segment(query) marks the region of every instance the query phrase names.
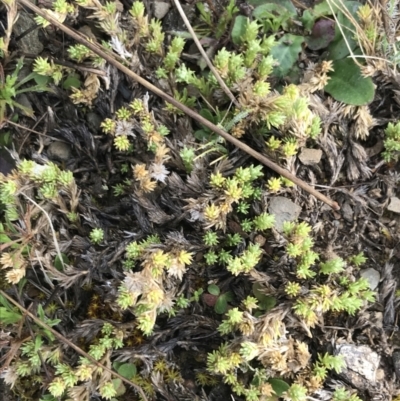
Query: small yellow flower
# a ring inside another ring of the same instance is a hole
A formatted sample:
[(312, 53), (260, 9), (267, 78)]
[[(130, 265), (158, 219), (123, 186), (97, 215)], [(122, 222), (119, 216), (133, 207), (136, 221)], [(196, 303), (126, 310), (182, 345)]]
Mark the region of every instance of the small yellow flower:
[(171, 262), (167, 269), (168, 270), (168, 274), (172, 276), (178, 278), (176, 279), (182, 280), (183, 276), (183, 275), (186, 271), (185, 265), (183, 263), (179, 263), (179, 261), (178, 260), (174, 258)]
[(151, 181), (151, 179), (149, 178), (144, 178), (140, 183), (140, 188), (144, 191), (142, 192), (148, 193), (152, 192), (157, 186), (157, 182), (155, 181)]
[(184, 250), (181, 250), (178, 256), (178, 261), (183, 264), (187, 265), (191, 264), (193, 256), (193, 254), (188, 252)]
[(157, 306), (162, 302), (164, 296), (164, 292), (159, 288), (155, 287), (148, 292), (146, 299), (147, 300), (149, 304)]
[(106, 118), (100, 125), (100, 126), (105, 134), (114, 134), (116, 125), (116, 122), (110, 119), (111, 118)]
[(160, 144), (157, 148), (156, 150), (155, 159), (155, 163), (158, 164), (162, 163), (169, 159), (169, 157), (166, 157), (170, 150), (164, 144)]
[(13, 267), (14, 264), (12, 256), (10, 253), (3, 253), (0, 258), (0, 264), (4, 265), (2, 267), (4, 268)]
[(267, 184), (268, 188), (271, 192), (278, 192), (281, 188), (281, 182), (280, 178), (272, 178), (270, 179), (269, 179)]
[(153, 130), (146, 134), (147, 136), (147, 140), (148, 140), (150, 145), (154, 144), (157, 145), (163, 143), (164, 139), (162, 135), (157, 132), (158, 131)]
[(90, 380), (92, 377), (93, 368), (91, 366), (84, 364), (82, 365), (80, 365), (77, 369), (76, 374), (79, 379), (79, 380), (84, 381)]
[(115, 137), (114, 142), (114, 146), (120, 151), (126, 151), (129, 149), (130, 145), (130, 143), (127, 136), (123, 135), (121, 136)]
[(9, 283), (14, 284), (18, 284), (19, 281), (24, 277), (26, 273), (26, 269), (24, 268), (16, 268), (18, 269), (13, 269), (9, 271), (6, 272), (6, 278)]
[(160, 266), (165, 267), (169, 264), (169, 260), (170, 258), (169, 254), (165, 253), (161, 250), (157, 250), (156, 252), (152, 254), (152, 261), (155, 266)]
[(220, 208), (214, 204), (211, 204), (206, 207), (204, 212), (204, 216), (206, 220), (211, 222), (217, 220), (221, 212)]
[(136, 180), (140, 181), (149, 178), (149, 172), (146, 168), (145, 164), (136, 164), (133, 168), (133, 173)]

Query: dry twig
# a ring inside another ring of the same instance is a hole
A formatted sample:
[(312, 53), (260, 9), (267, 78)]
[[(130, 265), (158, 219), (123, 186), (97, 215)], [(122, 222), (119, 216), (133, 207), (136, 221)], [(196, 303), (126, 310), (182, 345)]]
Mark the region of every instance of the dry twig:
[(22, 4), (47, 20), (55, 26), (70, 36), (78, 42), (84, 45), (111, 64), (143, 86), (174, 106), (201, 124), (205, 126), (222, 137), (226, 140), (250, 155), (279, 174), (288, 179), (318, 199), (327, 204), (334, 210), (340, 210), (338, 203), (329, 198), (317, 191), (311, 186), (288, 171), (273, 162), (266, 157), (232, 136), (224, 130), (203, 117), (193, 110), (178, 101), (135, 73), (125, 66), (117, 61), (106, 52), (87, 40), (86, 38), (61, 23), (48, 13), (34, 5), (28, 0), (17, 0)]
[(227, 86), (213, 65), (207, 54), (204, 50), (201, 44), (188, 19), (185, 14), (184, 10), (182, 8), (179, 0), (173, 0), (175, 5), (185, 24), (195, 43), (203, 58), (223, 90), (234, 104), (237, 108), (241, 109), (241, 106)]
[(139, 393), (143, 399), (143, 400), (148, 401), (148, 400), (141, 387), (130, 381), (116, 372), (104, 365), (99, 362), (90, 355), (77, 346), (65, 337), (52, 328), (19, 304), (12, 298), (2, 290), (0, 290), (0, 294), (4, 297), (11, 303), (19, 309), (25, 315), (30, 317), (35, 323), (49, 331), (59, 340), (66, 344), (75, 350), (79, 354), (84, 357), (88, 359), (97, 366), (103, 369), (121, 380), (125, 383), (129, 385), (134, 387)]

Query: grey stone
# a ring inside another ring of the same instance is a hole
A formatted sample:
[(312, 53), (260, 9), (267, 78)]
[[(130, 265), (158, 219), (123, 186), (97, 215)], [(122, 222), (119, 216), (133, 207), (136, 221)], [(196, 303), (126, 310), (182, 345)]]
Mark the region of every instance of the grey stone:
[(390, 199), (390, 203), (388, 206), (387, 210), (391, 212), (398, 213), (400, 214), (400, 199), (396, 197), (391, 197)]
[[(43, 46), (39, 38), (39, 28), (36, 28), (29, 33), (24, 36), (18, 41), (18, 45), (22, 52), (36, 55), (40, 54), (43, 50)], [(36, 25), (36, 23), (31, 15), (24, 11), (21, 11), (17, 20), (13, 27), (14, 35), (18, 36), (22, 34)]]
[(339, 375), (344, 380), (350, 383), (354, 387), (361, 390), (364, 390), (370, 387), (371, 385), (376, 383), (376, 377), (380, 359), (379, 355), (369, 347), (364, 345), (358, 346), (351, 344), (343, 344), (337, 346), (335, 354), (342, 356), (346, 364), (346, 366)]
[(97, 133), (98, 132), (100, 128), (100, 124), (101, 124), (103, 120), (98, 114), (93, 112), (89, 112), (86, 116), (86, 120), (91, 131), (92, 129), (93, 133)]
[(341, 208), (342, 215), (345, 220), (351, 222), (353, 221), (353, 217), (354, 213), (352, 208), (348, 202), (344, 202)]
[(170, 3), (169, 3), (162, 1), (155, 1), (154, 4), (154, 14), (155, 18), (160, 19), (164, 18), (164, 17), (167, 13), (169, 10), (171, 6)]
[(271, 199), (269, 206), (269, 213), (275, 215), (275, 228), (281, 233), (283, 229), (283, 225), (285, 221), (292, 221), (297, 220), (301, 211), (301, 207), (290, 200), (284, 197), (277, 196)]
[(313, 165), (318, 164), (321, 159), (322, 155), (322, 150), (318, 149), (314, 149), (302, 148), (301, 151), (298, 156), (301, 162), (305, 165)]
[(394, 368), (396, 375), (398, 380), (400, 380), (400, 350), (397, 350), (393, 352), (392, 357)]
[(360, 271), (360, 273), (361, 277), (365, 278), (369, 283), (370, 287), (371, 290), (375, 290), (378, 286), (380, 281), (380, 273), (376, 270), (372, 268), (368, 268)]
[(47, 151), (49, 158), (54, 159), (61, 161), (68, 161), (71, 155), (71, 146), (68, 144), (63, 142), (57, 141), (51, 143), (47, 150)]
[(21, 112), (22, 114), (26, 116), (33, 117), (34, 113), (31, 102), (25, 93), (21, 93), (23, 94), (18, 95), (16, 99), (16, 102), (25, 107), (27, 109), (23, 109), (17, 107), (19, 106), (16, 106), (17, 110)]

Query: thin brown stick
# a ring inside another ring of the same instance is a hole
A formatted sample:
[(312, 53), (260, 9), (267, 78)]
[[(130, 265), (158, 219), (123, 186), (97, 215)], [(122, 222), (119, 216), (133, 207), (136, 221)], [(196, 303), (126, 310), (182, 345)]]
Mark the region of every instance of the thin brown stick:
[(120, 379), (125, 383), (134, 387), (140, 394), (142, 398), (146, 401), (148, 400), (141, 387), (130, 381), (116, 372), (115, 372), (106, 366), (102, 364), (95, 359), (62, 335), (45, 323), (22, 306), (2, 290), (0, 290), (0, 294), (24, 313), (24, 315), (28, 316), (39, 325), (49, 331), (59, 340), (63, 342), (75, 350), (79, 354), (84, 357), (88, 359), (97, 366), (103, 369), (111, 374), (116, 377)]
[(46, 19), (55, 26), (70, 36), (78, 42), (84, 45), (111, 64), (161, 98), (170, 103), (198, 122), (224, 138), (229, 142), (241, 149), (265, 165), (284, 177), (288, 179), (318, 199), (327, 204), (334, 210), (340, 210), (340, 206), (336, 202), (317, 191), (314, 188), (285, 169), (279, 166), (247, 145), (235, 138), (225, 131), (175, 99), (132, 71), (124, 65), (113, 59), (110, 55), (69, 28), (62, 24), (49, 14), (31, 3), (29, 0), (18, 0), (19, 2)]
[(237, 108), (241, 108), (241, 106), (225, 83), (216, 69), (213, 65), (207, 54), (203, 48), (186, 15), (181, 5), (179, 0), (173, 0), (176, 7), (195, 43), (202, 56), (206, 62), (206, 63), (215, 77), (222, 89), (227, 95)]

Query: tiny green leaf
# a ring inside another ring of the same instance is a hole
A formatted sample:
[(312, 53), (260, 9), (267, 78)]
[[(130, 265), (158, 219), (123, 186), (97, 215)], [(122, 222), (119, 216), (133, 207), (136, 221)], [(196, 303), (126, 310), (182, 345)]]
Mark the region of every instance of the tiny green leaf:
[(258, 301), (260, 301), (259, 306), (261, 310), (267, 311), (271, 310), (276, 304), (276, 298), (274, 297), (268, 296), (264, 296)]
[(230, 291), (229, 291), (225, 293), (224, 296), (227, 301), (228, 302), (229, 302), (233, 301), (234, 297), (232, 292)]
[(78, 88), (81, 86), (81, 80), (80, 80), (78, 75), (74, 74), (70, 74), (64, 81), (63, 84), (63, 88), (67, 90), (71, 88), (71, 87)]
[(55, 260), (54, 265), (57, 270), (62, 271), (64, 270), (64, 264), (69, 264), (70, 262), (66, 254), (62, 253), (61, 252), (62, 261), (58, 254), (55, 258)]
[(22, 319), (22, 315), (17, 312), (15, 312), (6, 308), (0, 307), (0, 323), (6, 325), (13, 324), (18, 322)]
[(116, 391), (116, 394), (115, 394), (117, 397), (122, 395), (125, 394), (126, 390), (126, 388), (122, 382), (122, 380), (118, 378), (112, 380), (113, 386)]
[(214, 284), (210, 284), (207, 289), (210, 294), (217, 296), (220, 294), (220, 290), (218, 286)]
[(41, 86), (45, 86), (46, 85), (50, 82), (51, 78), (49, 76), (41, 75), (37, 73), (34, 73), (33, 78), (37, 85)]
[(228, 305), (226, 297), (223, 295), (221, 295), (217, 300), (215, 305), (214, 307), (214, 311), (219, 314), (224, 314), (226, 311), (228, 307)]
[(283, 77), (287, 75), (290, 71), (297, 60), (298, 56), (302, 49), (302, 44), (304, 41), (304, 37), (290, 34), (285, 34), (277, 43), (271, 50), (271, 55), (279, 62), (279, 66), (274, 69), (274, 75), (279, 77)]
[(334, 99), (350, 105), (354, 105), (361, 106), (369, 103), (374, 99), (375, 89), (374, 85), (370, 77), (366, 78), (361, 75), (361, 71), (357, 64), (352, 59), (348, 58), (349, 59), (336, 60), (333, 64), (334, 71), (330, 75), (331, 78), (325, 87), (325, 91), (331, 95)]
[(282, 396), (282, 394), (288, 390), (290, 386), (284, 381), (280, 379), (272, 378), (271, 378), (267, 380), (271, 385), (274, 391), (278, 396)]
[(232, 40), (235, 45), (240, 45), (242, 41), (241, 39), (242, 37), (245, 33), (248, 19), (244, 16), (240, 15), (235, 18), (235, 20), (231, 34)]
[(119, 366), (119, 368), (117, 370), (118, 373), (122, 376), (130, 380), (136, 375), (137, 371), (137, 369), (135, 365), (131, 363), (126, 363)]
[(290, 14), (293, 17), (297, 15), (297, 11), (291, 0), (268, 0), (270, 1), (262, 0), (249, 0), (248, 3), (249, 5), (256, 6), (264, 5), (267, 3), (272, 4), (276, 4), (280, 6), (285, 8)]
[[(341, 59), (345, 57), (350, 54), (350, 51), (353, 51), (356, 47), (358, 43), (355, 37), (355, 28), (353, 24), (346, 15), (339, 11), (337, 14), (337, 23), (335, 27), (335, 35), (334, 39), (328, 48), (329, 54), (329, 58), (333, 60)], [(361, 3), (353, 1), (348, 1), (344, 3), (344, 4), (347, 9), (347, 12), (352, 15), (355, 20), (360, 20), (356, 13)], [(344, 40), (343, 33), (345, 37)]]

